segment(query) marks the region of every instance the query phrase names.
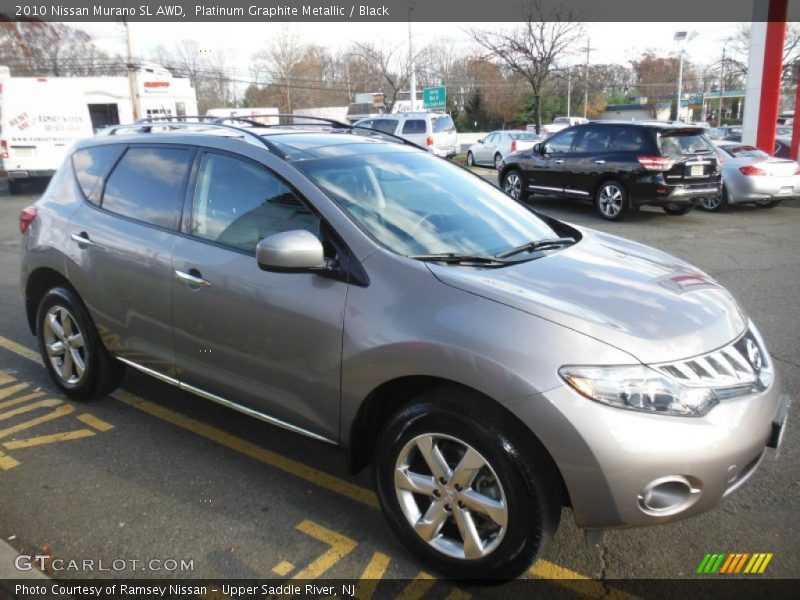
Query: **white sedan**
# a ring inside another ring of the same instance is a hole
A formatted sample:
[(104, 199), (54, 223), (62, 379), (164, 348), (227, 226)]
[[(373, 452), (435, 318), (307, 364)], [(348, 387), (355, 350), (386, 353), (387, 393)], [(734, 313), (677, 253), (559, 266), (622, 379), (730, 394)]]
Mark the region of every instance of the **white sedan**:
[(502, 158), (509, 154), (519, 151), (532, 148), (535, 143), (541, 141), (544, 137), (534, 133), (521, 130), (504, 130), (492, 132), (469, 148), (467, 155), (467, 165), (493, 166), (497, 168)]

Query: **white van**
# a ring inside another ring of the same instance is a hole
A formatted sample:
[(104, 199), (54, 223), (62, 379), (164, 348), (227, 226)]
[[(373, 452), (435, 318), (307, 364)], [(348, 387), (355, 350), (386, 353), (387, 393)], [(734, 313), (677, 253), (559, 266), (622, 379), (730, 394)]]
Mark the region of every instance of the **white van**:
[(280, 110), (276, 107), (255, 107), (253, 108), (212, 108), (207, 111), (206, 116), (219, 118), (224, 117), (239, 117), (244, 118), (262, 123), (266, 125), (276, 125), (280, 123), (278, 115)]
[(82, 89), (78, 83), (64, 78), (25, 78), (8, 77), (0, 79), (0, 176), (8, 179), (11, 194), (19, 193), (21, 181), (33, 178), (52, 176), (64, 160), (68, 150), (75, 141), (92, 136), (93, 132), (89, 113)]
[(438, 156), (445, 157), (454, 157), (458, 152), (457, 131), (452, 118), (447, 113), (408, 112), (404, 113), (391, 113), (357, 121), (353, 126), (373, 129), (398, 136), (422, 147)]

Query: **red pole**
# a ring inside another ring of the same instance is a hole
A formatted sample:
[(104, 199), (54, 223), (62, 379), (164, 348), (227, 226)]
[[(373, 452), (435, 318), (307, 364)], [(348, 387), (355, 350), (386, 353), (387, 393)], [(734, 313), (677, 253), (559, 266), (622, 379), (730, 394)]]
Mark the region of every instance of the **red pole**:
[(790, 147), (790, 157), (797, 162), (798, 158), (798, 152), (800, 148), (800, 66), (798, 69), (798, 75), (796, 83), (796, 93), (795, 106), (792, 135)]
[(779, 111), (784, 40), (785, 42), (787, 9), (788, 0), (769, 0), (767, 29), (764, 56), (757, 138), (757, 147), (770, 155), (774, 154), (775, 146), (775, 133)]

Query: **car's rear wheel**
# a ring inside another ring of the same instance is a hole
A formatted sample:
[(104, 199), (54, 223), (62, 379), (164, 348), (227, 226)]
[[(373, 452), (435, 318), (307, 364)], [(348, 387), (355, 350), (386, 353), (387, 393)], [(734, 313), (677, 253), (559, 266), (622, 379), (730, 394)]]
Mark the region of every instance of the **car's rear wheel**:
[(727, 188), (723, 186), (720, 194), (716, 196), (703, 198), (701, 201), (700, 205), (704, 210), (716, 212), (719, 211), (724, 211), (729, 209), (731, 205), (730, 198), (730, 193)]
[(756, 205), (761, 208), (773, 208), (777, 206), (781, 203), (781, 200), (763, 200), (758, 202), (757, 200)]
[(500, 165), (502, 161), (502, 156), (499, 152), (494, 155), (494, 166), (496, 170), (500, 170)]
[(556, 532), (560, 517), (560, 483), (554, 468), (541, 447), (532, 448), (510, 417), (490, 405), (491, 401), (458, 387), (425, 393), (392, 417), (380, 434), (374, 466), (374, 476), (383, 512), (394, 531), (416, 556), (436, 571), (454, 579), (510, 579), (524, 572)]
[(124, 366), (109, 355), (102, 343), (91, 319), (83, 305), (74, 292), (64, 287), (56, 287), (47, 292), (40, 302), (37, 313), (37, 331), (41, 357), (51, 378), (62, 391), (75, 400), (87, 400), (106, 395), (118, 386), (124, 374)]
[(616, 221), (622, 219), (628, 209), (628, 197), (627, 192), (623, 184), (615, 180), (608, 180), (601, 184), (595, 194), (595, 208), (602, 218), (612, 221)]
[(688, 204), (665, 204), (662, 208), (664, 212), (671, 216), (679, 216), (687, 214), (694, 209), (694, 205), (686, 203)]
[(21, 181), (13, 180), (8, 180), (9, 191), (10, 195), (20, 195), (23, 191), (23, 185)]
[(516, 200), (523, 201), (528, 200), (528, 194), (525, 189), (523, 176), (521, 172), (515, 169), (510, 169), (503, 177), (503, 190), (510, 196)]
[(475, 165), (474, 158), (474, 157), (471, 151), (468, 151), (467, 154), (466, 161), (468, 166), (472, 167)]

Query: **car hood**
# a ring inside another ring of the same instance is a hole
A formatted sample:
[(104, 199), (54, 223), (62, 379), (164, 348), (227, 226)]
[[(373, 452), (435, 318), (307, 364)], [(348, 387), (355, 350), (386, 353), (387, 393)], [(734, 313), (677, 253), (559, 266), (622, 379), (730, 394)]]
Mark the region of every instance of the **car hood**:
[(705, 353), (725, 345), (743, 333), (747, 325), (747, 317), (730, 293), (702, 271), (675, 257), (641, 244), (584, 228), (577, 228), (584, 236), (579, 243), (537, 259), (502, 268), (484, 268), (428, 264), (432, 273), (443, 283), (546, 319), (610, 344), (649, 364), (686, 358)]

